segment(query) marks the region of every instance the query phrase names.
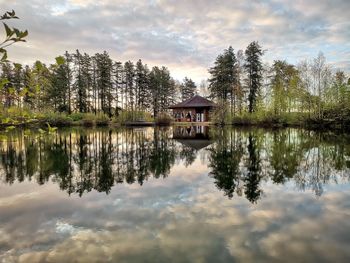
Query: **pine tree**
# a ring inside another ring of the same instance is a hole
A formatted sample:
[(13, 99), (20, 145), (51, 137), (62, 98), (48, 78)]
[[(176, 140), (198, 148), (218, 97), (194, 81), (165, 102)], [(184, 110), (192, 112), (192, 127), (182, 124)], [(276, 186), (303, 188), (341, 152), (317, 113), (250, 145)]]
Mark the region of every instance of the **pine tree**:
[(74, 87), (75, 95), (76, 107), (79, 112), (87, 112), (89, 107), (89, 97), (91, 81), (91, 74), (90, 69), (91, 65), (91, 61), (90, 56), (85, 53), (83, 56), (78, 49), (73, 56), (74, 60), (75, 78)]
[(106, 51), (101, 54), (97, 53), (94, 58), (96, 63), (96, 81), (98, 92), (98, 97), (100, 101), (100, 108), (102, 112), (112, 117), (112, 103), (114, 99), (113, 97), (112, 88), (113, 87), (112, 82), (112, 61)]
[(35, 90), (28, 84), (30, 84), (31, 70), (29, 66), (27, 65), (26, 65), (23, 71), (23, 83), (24, 87), (23, 102), (23, 106), (30, 107), (28, 108), (33, 108), (34, 106), (34, 98)]
[(127, 108), (128, 108), (132, 111), (134, 110), (135, 102), (135, 94), (134, 75), (135, 77), (134, 67), (133, 63), (131, 61), (127, 61), (124, 65), (125, 75), (125, 86), (126, 90), (125, 90), (127, 98)]
[(247, 84), (249, 91), (248, 100), (249, 104), (248, 105), (248, 109), (250, 113), (254, 112), (256, 109), (257, 98), (259, 94), (262, 84), (262, 66), (261, 57), (263, 54), (262, 47), (255, 41), (250, 43), (246, 49), (245, 52), (246, 61), (244, 66), (247, 72)]
[(170, 105), (174, 103), (175, 91), (175, 81), (171, 78), (169, 70), (165, 67), (160, 68), (158, 67), (153, 67), (150, 76), (150, 85), (151, 97), (153, 113), (154, 117), (158, 117), (158, 113), (166, 111)]
[(124, 74), (124, 70), (123, 66), (121, 62), (115, 62), (114, 65), (114, 77), (115, 75), (114, 81), (115, 97), (114, 95), (115, 100), (115, 104), (116, 110), (115, 114), (118, 115), (119, 113), (119, 105), (122, 105), (120, 106), (122, 109), (123, 105), (123, 90)]
[(156, 118), (160, 110), (160, 105), (159, 107), (160, 102), (160, 98), (161, 94), (160, 95), (161, 85), (161, 72), (159, 68), (160, 67), (154, 66), (156, 67), (153, 67), (151, 72), (150, 73), (150, 86), (152, 102), (153, 116)]
[(93, 111), (96, 115), (99, 105), (99, 98), (98, 93), (99, 95), (98, 87), (97, 78), (98, 80), (97, 73), (97, 63), (96, 56), (93, 56), (92, 59), (92, 69), (91, 78), (92, 84), (91, 82), (92, 90), (92, 105)]
[(197, 89), (196, 85), (193, 81), (193, 80), (187, 77), (185, 77), (182, 84), (180, 86), (181, 98), (183, 101), (188, 99), (192, 97), (196, 94), (197, 94)]
[(72, 98), (73, 100), (72, 91), (72, 71), (71, 67), (72, 59), (72, 55), (71, 55), (66, 51), (64, 56), (65, 60), (64, 69), (66, 75), (65, 78), (66, 82), (65, 83), (66, 87), (65, 87), (67, 92), (65, 93), (67, 94), (66, 96), (65, 103), (64, 103), (67, 109), (69, 114), (72, 112)]
[(238, 50), (236, 56), (237, 61), (236, 72), (237, 75), (236, 82), (234, 85), (234, 96), (235, 98), (234, 109), (236, 109), (236, 106), (241, 115), (243, 107), (245, 92), (244, 88), (243, 90), (242, 80), (244, 72), (244, 54), (243, 50)]
[(14, 63), (13, 72), (13, 82), (14, 94), (16, 102), (16, 106), (19, 107), (21, 107), (22, 99), (22, 95), (24, 87), (24, 76), (23, 72), (22, 65), (17, 63)]
[[(67, 51), (64, 55), (64, 64), (56, 66), (51, 70), (51, 87), (47, 91), (47, 95), (46, 93), (47, 100), (51, 102), (50, 104), (53, 105), (54, 109), (60, 112), (66, 112), (70, 113), (72, 111), (73, 89), (71, 84), (73, 81), (73, 72), (71, 68), (72, 66), (72, 57)], [(35, 92), (33, 89), (29, 90), (29, 94), (34, 94)]]
[(53, 70), (51, 79), (52, 87), (53, 88), (48, 91), (48, 97), (52, 104), (55, 110), (61, 112), (67, 112), (68, 108), (66, 96), (68, 89), (67, 74), (65, 65), (60, 65), (60, 66)]
[(136, 106), (138, 110), (144, 110), (150, 105), (149, 100), (150, 102), (150, 97), (149, 80), (148, 76), (149, 72), (147, 65), (143, 65), (141, 59), (136, 63), (135, 74), (136, 95)]
[(13, 106), (14, 102), (14, 98), (15, 98), (14, 94), (13, 79), (13, 68), (11, 64), (7, 62), (6, 63), (2, 63), (1, 72), (1, 79), (6, 79), (8, 82), (2, 87), (1, 92), (1, 99), (3, 102), (5, 107), (9, 107)]
[(233, 48), (230, 46), (228, 49), (224, 50), (223, 54), (220, 54), (216, 59), (214, 67), (209, 70), (211, 77), (209, 80), (209, 89), (212, 97), (217, 99), (221, 104), (229, 103), (231, 110), (231, 114), (235, 109), (236, 99), (237, 95), (235, 92), (235, 88), (239, 80), (237, 64), (237, 60)]

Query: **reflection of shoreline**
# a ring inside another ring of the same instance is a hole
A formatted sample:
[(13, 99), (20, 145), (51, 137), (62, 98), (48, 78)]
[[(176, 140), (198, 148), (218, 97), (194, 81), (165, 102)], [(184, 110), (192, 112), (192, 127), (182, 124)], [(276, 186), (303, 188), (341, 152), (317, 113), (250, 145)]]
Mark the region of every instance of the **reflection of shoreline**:
[(59, 185), (60, 189), (69, 193), (82, 195), (93, 190), (109, 193), (112, 186), (122, 183), (137, 183), (141, 185), (150, 178), (163, 178), (168, 176), (173, 167), (181, 160), (188, 169), (196, 169), (190, 167), (198, 156), (210, 168), (208, 172), (215, 181), (216, 186), (230, 198), (237, 194), (243, 195), (252, 202), (257, 202), (262, 193), (261, 182), (269, 180), (276, 184), (283, 184), (292, 180), (299, 190), (311, 189), (316, 195), (322, 195), (324, 185), (333, 182), (349, 181), (350, 167), (350, 146), (345, 137), (339, 136), (330, 137), (304, 130), (290, 129), (268, 132), (258, 129), (247, 130), (235, 129), (224, 129), (196, 126), (181, 126), (177, 128), (146, 128), (114, 130), (105, 129), (61, 131), (51, 136), (40, 136), (36, 134), (25, 134), (17, 131), (9, 134), (9, 140), (0, 144), (0, 179), (10, 185), (16, 181), (35, 180), (41, 185), (50, 180)]
[(193, 149), (197, 151), (208, 146), (213, 143), (209, 136), (209, 127), (207, 126), (177, 126), (173, 127), (173, 139), (174, 139), (184, 145)]

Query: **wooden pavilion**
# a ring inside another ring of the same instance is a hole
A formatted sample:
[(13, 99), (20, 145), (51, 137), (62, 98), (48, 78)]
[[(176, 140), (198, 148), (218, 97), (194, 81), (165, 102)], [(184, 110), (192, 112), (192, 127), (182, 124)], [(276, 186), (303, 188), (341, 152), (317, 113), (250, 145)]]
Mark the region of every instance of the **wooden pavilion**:
[(198, 95), (196, 95), (191, 98), (182, 102), (169, 107), (169, 108), (173, 110), (173, 114), (175, 121), (180, 122), (206, 122), (210, 121), (210, 114), (212, 110), (216, 107), (215, 103), (205, 98)]

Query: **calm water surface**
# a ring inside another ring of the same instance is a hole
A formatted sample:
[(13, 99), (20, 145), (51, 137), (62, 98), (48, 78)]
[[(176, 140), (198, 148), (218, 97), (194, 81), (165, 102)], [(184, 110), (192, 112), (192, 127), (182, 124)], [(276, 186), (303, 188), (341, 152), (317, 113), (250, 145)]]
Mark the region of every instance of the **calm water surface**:
[(350, 262), (350, 136), (293, 129), (276, 130), (193, 127), (173, 127), (164, 129), (143, 128), (127, 129), (78, 129), (60, 130), (54, 135), (41, 135), (32, 131), (14, 131), (0, 134), (0, 262), (282, 262)]

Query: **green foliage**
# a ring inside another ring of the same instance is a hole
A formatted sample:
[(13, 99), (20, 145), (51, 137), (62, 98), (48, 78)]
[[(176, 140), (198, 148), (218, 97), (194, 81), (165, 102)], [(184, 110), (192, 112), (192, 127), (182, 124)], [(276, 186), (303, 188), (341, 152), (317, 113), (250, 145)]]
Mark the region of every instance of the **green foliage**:
[(7, 126), (5, 130), (7, 132), (11, 131), (11, 130), (15, 129), (15, 126)]
[(239, 125), (251, 125), (272, 126), (304, 126), (308, 120), (307, 114), (302, 113), (298, 112), (285, 113), (276, 115), (273, 111), (265, 111), (262, 110), (251, 113), (247, 112), (243, 112), (243, 113), (232, 118), (232, 124)]
[(274, 114), (278, 115), (285, 112), (297, 109), (295, 102), (299, 99), (303, 99), (299, 96), (303, 94), (299, 89), (299, 74), (293, 65), (288, 64), (286, 61), (274, 61), (271, 71), (272, 75), (271, 81), (272, 97), (272, 105)]
[(193, 80), (187, 77), (185, 77), (182, 84), (180, 85), (180, 89), (181, 97), (183, 101), (189, 99), (194, 96), (197, 93), (197, 89), (196, 85)]
[(71, 117), (64, 113), (54, 112), (44, 112), (46, 113), (38, 114), (37, 118), (41, 121), (46, 123), (50, 125), (57, 126), (67, 126), (72, 125), (73, 121)]
[(46, 132), (46, 131), (40, 128), (39, 127), (38, 132), (41, 134), (45, 134)]
[(232, 119), (232, 123), (238, 125), (245, 125), (254, 124), (252, 125), (259, 123), (259, 122), (262, 118), (261, 117), (259, 113), (259, 115), (256, 113), (250, 113), (245, 111), (241, 114), (237, 116), (236, 116)]
[(149, 112), (139, 111), (123, 111), (116, 117), (115, 118), (114, 122), (121, 124), (125, 124), (129, 122), (150, 122), (154, 120)]
[(173, 122), (173, 118), (168, 114), (164, 112), (160, 113), (159, 113), (155, 120), (155, 123), (159, 125), (169, 125)]
[(224, 50), (224, 53), (219, 55), (216, 59), (214, 67), (209, 69), (209, 73), (211, 74), (209, 89), (212, 97), (216, 98), (217, 100), (224, 101), (230, 103), (231, 108), (233, 107), (233, 103), (236, 99), (238, 90), (235, 88), (239, 82), (238, 69), (238, 65), (236, 57), (233, 48), (230, 46), (228, 49)]
[[(28, 30), (22, 31), (16, 28), (12, 28), (10, 27), (5, 23), (3, 23), (5, 29), (6, 35), (5, 39), (0, 44), (0, 53), (1, 55), (0, 62), (6, 62), (7, 60), (7, 52), (6, 48), (11, 45), (17, 42), (23, 42), (27, 41), (24, 39), (28, 34)], [(12, 12), (7, 12), (0, 16), (0, 20), (19, 19), (16, 15), (14, 10), (10, 11)]]
[(106, 114), (102, 113), (92, 114), (94, 113), (87, 113), (83, 115), (83, 117), (81, 121), (84, 126), (93, 126), (95, 125), (99, 126), (108, 125), (110, 120), (108, 116)]
[(151, 97), (153, 112), (153, 117), (157, 117), (159, 113), (166, 111), (171, 104), (174, 104), (175, 92), (175, 81), (171, 78), (169, 70), (165, 67), (160, 68), (158, 67), (153, 67), (151, 72), (149, 76)]
[(51, 127), (51, 126), (48, 122), (47, 125), (48, 129), (48, 133), (51, 133), (49, 134), (56, 132), (57, 128), (58, 127)]
[(66, 62), (64, 57), (63, 56), (59, 56), (55, 58), (56, 62), (57, 65), (60, 66), (65, 64), (65, 62)]
[(82, 120), (81, 120), (83, 125), (86, 126), (94, 126), (95, 124), (95, 114), (91, 113), (86, 113), (85, 115), (84, 113)]
[(24, 131), (24, 136), (27, 137), (31, 135), (31, 130), (27, 129), (25, 130)]
[[(155, 119), (157, 123), (169, 123), (173, 120), (164, 114), (180, 95), (185, 99), (193, 96), (196, 91), (196, 85), (191, 79), (186, 77), (179, 90), (167, 67), (153, 67), (151, 71), (139, 60), (135, 65), (132, 61), (114, 63), (107, 52), (99, 53), (91, 56), (78, 50), (72, 54), (67, 52), (62, 56), (56, 57), (55, 63), (50, 65), (37, 61), (31, 66), (5, 62), (1, 64), (0, 86), (1, 122), (3, 126), (26, 124), (37, 121), (57, 126), (76, 124), (93, 125), (107, 125), (111, 119), (120, 124), (137, 121), (151, 121)], [(209, 71), (211, 75), (209, 87), (210, 94), (219, 106), (212, 114), (211, 119), (215, 124), (239, 124), (298, 125), (309, 122), (318, 123), (324, 122), (331, 123), (350, 124), (349, 116), (350, 108), (350, 80), (344, 72), (332, 73), (322, 54), (312, 61), (296, 66), (283, 61), (275, 61), (272, 67), (264, 69), (261, 59), (264, 52), (258, 42), (252, 42), (245, 51), (239, 51), (235, 54), (231, 46), (216, 58), (215, 65)], [(5, 25), (6, 36), (24, 38), (27, 34), (11, 28)], [(14, 12), (7, 12), (1, 19), (15, 18)]]
[(13, 106), (11, 107), (0, 111), (0, 123), (4, 125), (15, 125), (24, 123), (28, 123), (32, 121), (34, 117), (34, 114), (28, 109), (24, 108), (20, 108)]
[[(127, 61), (124, 65), (120, 62), (113, 63), (107, 52), (99, 53), (91, 56), (78, 50), (73, 55), (67, 52), (62, 56), (57, 56), (54, 64), (48, 66), (38, 60), (31, 67), (18, 64), (3, 63), (0, 78), (0, 101), (5, 109), (14, 106), (21, 108), (27, 107), (38, 113), (41, 122), (47, 120), (51, 123), (57, 123), (61, 125), (84, 120), (86, 124), (105, 124), (109, 122), (108, 118), (117, 117), (121, 112), (130, 111), (136, 113), (130, 117), (126, 114), (125, 118), (120, 117), (121, 121), (124, 119), (137, 118), (138, 112), (153, 112), (154, 116), (163, 111), (167, 110), (169, 105), (175, 102), (176, 94), (175, 83), (166, 67), (154, 67), (151, 72), (139, 59), (135, 67), (132, 61)], [(94, 113), (97, 117), (78, 115), (72, 115), (70, 120), (65, 114), (72, 114), (73, 112), (86, 113)], [(99, 115), (101, 111), (104, 115)]]
[(84, 119), (84, 118), (87, 114), (82, 113), (78, 112), (75, 112), (69, 115), (69, 117), (74, 121), (80, 121)]
[(0, 79), (0, 92), (4, 87), (5, 85), (9, 83), (9, 80), (5, 78), (1, 78), (3, 79)]
[(95, 122), (97, 126), (104, 126), (109, 124), (110, 119), (106, 114), (102, 113), (97, 113), (99, 114), (96, 114), (95, 118)]
[(136, 63), (135, 74), (135, 89), (136, 89), (135, 93), (136, 111), (144, 111), (152, 106), (151, 99), (151, 95), (150, 82), (149, 75), (150, 73), (148, 67), (142, 63), (141, 59)]
[(211, 121), (216, 124), (219, 125), (229, 124), (231, 120), (231, 117), (229, 109), (228, 103), (222, 100), (221, 100), (216, 104), (218, 105), (211, 114)]
[(254, 112), (256, 109), (256, 103), (261, 89), (262, 81), (262, 64), (261, 57), (263, 54), (262, 47), (255, 41), (250, 43), (246, 49), (245, 54), (246, 58), (244, 66), (247, 72), (247, 86), (249, 90), (248, 100), (249, 102), (248, 109), (250, 113)]

